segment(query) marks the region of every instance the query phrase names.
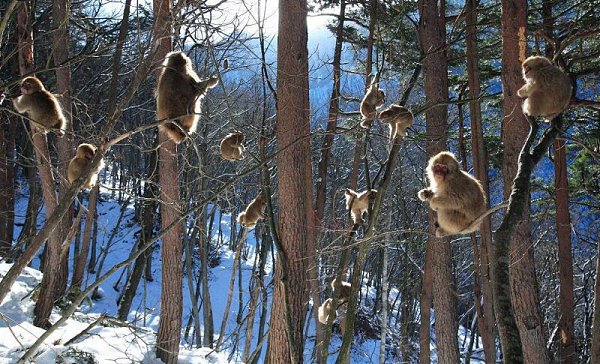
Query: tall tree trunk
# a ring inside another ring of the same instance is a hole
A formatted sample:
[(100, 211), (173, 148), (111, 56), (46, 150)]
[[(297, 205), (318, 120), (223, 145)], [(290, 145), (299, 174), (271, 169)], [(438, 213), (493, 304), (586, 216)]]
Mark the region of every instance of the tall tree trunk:
[[(157, 337), (157, 357), (168, 364), (177, 362), (182, 324), (182, 277), (183, 271), (182, 248), (182, 224), (176, 224), (162, 237), (162, 270), (161, 311), (159, 327)], [(162, 229), (166, 228), (172, 223), (178, 219), (181, 213), (180, 206), (177, 146), (164, 131), (159, 131), (159, 142), (161, 146), (159, 150), (159, 165), (161, 225)], [(158, 42), (157, 59), (163, 59), (172, 49), (172, 17), (171, 2), (167, 0), (153, 0), (155, 20), (154, 33)]]
[(202, 288), (203, 329), (203, 346), (213, 348), (214, 332), (214, 325), (212, 307), (208, 275), (209, 277), (209, 267), (210, 239), (209, 239), (211, 232), (205, 232), (205, 226), (206, 218), (205, 211), (206, 207), (204, 207), (201, 214), (198, 219), (199, 239), (198, 243), (199, 247), (199, 252), (201, 264), (200, 269), (200, 277)]
[[(424, 54), (423, 64), (424, 84), (427, 105), (441, 105), (429, 108), (426, 112), (427, 130), (428, 139), (427, 146), (427, 156), (432, 156), (446, 149), (447, 117), (448, 87), (447, 60), (445, 38), (445, 13), (444, 1), (438, 6), (438, 0), (421, 0), (418, 2), (420, 17), (418, 30), (420, 43)], [(431, 260), (425, 264), (431, 263), (431, 273), (433, 277), (433, 300), (436, 316), (436, 333), (439, 362), (444, 363), (459, 363), (457, 328), (456, 298), (454, 284), (452, 264), (452, 253), (449, 239), (438, 239), (431, 237), (427, 244), (427, 255)], [(434, 214), (430, 210), (429, 219), (432, 232), (435, 220)], [(428, 360), (426, 353), (422, 353), (421, 360)], [(422, 307), (427, 310), (427, 302), (421, 302)], [(422, 298), (426, 300), (428, 295), (424, 293)], [(420, 324), (430, 326), (427, 321)], [(424, 285), (424, 292), (429, 288)], [(422, 326), (421, 333), (425, 331)], [(431, 249), (436, 249), (434, 254)]]
[(594, 294), (594, 309), (592, 323), (592, 327), (591, 346), (590, 355), (591, 359), (590, 363), (600, 363), (600, 244), (598, 244), (596, 271)]
[[(466, 7), (466, 50), (469, 96), (473, 100), (469, 102), (470, 112), (472, 143), (472, 154), (475, 177), (481, 182), (489, 203), (489, 193), (488, 160), (483, 138), (483, 134), (481, 110), (481, 105), (478, 99), (480, 93), (479, 64), (477, 41), (477, 8), (478, 0), (467, 0)], [(496, 350), (494, 330), (494, 317), (489, 258), (492, 251), (492, 240), (491, 217), (487, 216), (482, 222), (480, 230), (480, 250), (475, 246), (474, 253), (476, 275), (475, 279), (479, 282), (481, 297), (476, 296), (477, 322), (483, 345), (486, 362), (491, 363), (496, 363)]]
[[(545, 345), (543, 321), (540, 308), (538, 290), (530, 232), (529, 209), (525, 208), (519, 226), (509, 245), (510, 255), (503, 244), (496, 244), (494, 279), (496, 280), (494, 295), (495, 305), (504, 357), (507, 361), (515, 361), (524, 360), (528, 363), (549, 363), (549, 356)], [(502, 65), (503, 107), (504, 121), (502, 127), (502, 140), (504, 147), (503, 170), (504, 191), (505, 199), (510, 195), (513, 181), (517, 173), (518, 165), (518, 157), (529, 131), (529, 123), (521, 111), (521, 101), (515, 92), (523, 83), (521, 76), (521, 64), (526, 55), (527, 0), (502, 0), (502, 34), (503, 40)], [(507, 271), (510, 277), (510, 287), (506, 286)], [(514, 308), (514, 317), (510, 301), (511, 297)], [(514, 321), (519, 331), (515, 332)]]
[(2, 123), (0, 126), (0, 192), (0, 230), (0, 257), (6, 257), (10, 251), (12, 246), (14, 227), (14, 211), (15, 189), (15, 178), (14, 173), (15, 165), (14, 160), (15, 152), (15, 118), (5, 113), (6, 117), (2, 119)]
[[(44, 273), (39, 297), (34, 310), (34, 325), (41, 327), (49, 327), (49, 319), (57, 293), (60, 264), (60, 238), (59, 229), (55, 229), (50, 235), (47, 243), (46, 256), (44, 260)], [(48, 148), (45, 134), (35, 131), (35, 126), (31, 122), (31, 129), (33, 133), (33, 143), (36, 156), (36, 162), (40, 177), (47, 217), (54, 211), (57, 204), (57, 198), (54, 186), (54, 180), (50, 163)], [(33, 11), (28, 3), (22, 3), (19, 8), (17, 30), (19, 34), (19, 70), (21, 75), (29, 74), (34, 71), (32, 19)]]
[[(570, 363), (577, 360), (574, 325), (574, 294), (573, 271), (573, 262), (571, 240), (571, 230), (569, 206), (569, 196), (566, 155), (566, 145), (564, 140), (556, 139), (553, 144), (554, 158), (555, 203), (558, 246), (559, 283), (559, 323), (560, 341), (558, 350), (559, 362), (564, 363)], [(553, 39), (554, 21), (551, 1), (544, 0), (542, 6), (544, 34)], [(554, 46), (553, 42), (546, 42), (546, 56), (550, 58), (554, 57)]]
[[(308, 299), (308, 286), (307, 259), (310, 247), (314, 247), (315, 225), (314, 218), (310, 138), (305, 137), (310, 133), (310, 114), (308, 73), (307, 26), (307, 0), (279, 0), (278, 68), (277, 73), (277, 146), (279, 150), (296, 142), (299, 138), (303, 140), (286, 149), (277, 155), (279, 211), (277, 232), (279, 256), (275, 274), (275, 283), (267, 357), (268, 363), (301, 363), (303, 359), (303, 328)], [(309, 255), (315, 254), (312, 250)]]
[(99, 192), (99, 185), (95, 185), (90, 192), (88, 200), (88, 210), (86, 215), (85, 224), (82, 241), (80, 248), (74, 259), (73, 277), (72, 278), (71, 289), (80, 290), (83, 280), (84, 273), (87, 262), (91, 237), (92, 227), (96, 222), (95, 216), (96, 214), (97, 197)]

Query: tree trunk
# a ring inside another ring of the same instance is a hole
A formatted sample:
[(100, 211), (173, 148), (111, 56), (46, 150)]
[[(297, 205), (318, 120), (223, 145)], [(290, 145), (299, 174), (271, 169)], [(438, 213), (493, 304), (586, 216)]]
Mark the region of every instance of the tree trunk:
[[(445, 13), (444, 0), (438, 8), (438, 0), (420, 0), (418, 3), (420, 16), (418, 32), (424, 58), (423, 63), (424, 85), (427, 105), (441, 105), (429, 108), (426, 112), (428, 142), (427, 143), (427, 156), (432, 156), (446, 149), (448, 84), (446, 47), (445, 42)], [(427, 254), (431, 260), (431, 273), (433, 277), (433, 303), (435, 308), (436, 320), (435, 326), (438, 351), (438, 358), (441, 363), (459, 363), (458, 347), (456, 301), (452, 264), (452, 253), (449, 239), (438, 239), (431, 237), (427, 244)], [(434, 213), (430, 211), (429, 220), (432, 233), (434, 230)], [(429, 288), (425, 286), (426, 281), (424, 276), (424, 293), (422, 299), (428, 299), (425, 290)], [(421, 360), (427, 361), (426, 352), (421, 354)], [(422, 301), (421, 306), (427, 311), (427, 303)], [(422, 322), (421, 325), (426, 325), (429, 329), (429, 322)], [(420, 332), (425, 334), (425, 327), (422, 326)]]
[[(525, 208), (516, 233), (512, 238), (509, 245), (510, 255), (502, 244), (496, 244), (496, 252), (495, 256), (497, 267), (494, 278), (498, 283), (496, 288), (504, 288), (494, 292), (499, 328), (505, 360), (523, 360), (528, 363), (549, 363), (549, 356), (545, 345), (543, 321), (540, 308), (533, 252), (530, 234), (529, 209)], [(521, 76), (521, 63), (526, 57), (527, 0), (503, 0), (502, 5), (502, 31), (503, 43), (502, 66), (503, 102), (504, 121), (502, 127), (502, 140), (504, 147), (503, 170), (504, 192), (506, 199), (510, 195), (513, 181), (517, 173), (518, 165), (518, 157), (529, 131), (529, 123), (521, 111), (521, 101), (515, 92), (523, 83)], [(506, 289), (506, 272), (510, 275), (510, 291)], [(517, 321), (518, 333), (514, 332), (515, 327), (513, 321)], [(514, 308), (514, 316), (509, 301), (510, 297)], [(523, 359), (519, 354), (522, 349)], [(516, 348), (520, 344), (522, 348)]]
[(278, 171), (278, 192), (280, 211), (277, 228), (279, 256), (276, 266), (273, 301), (267, 358), (269, 363), (301, 363), (303, 359), (303, 333), (305, 313), (307, 308), (308, 296), (307, 250), (314, 246), (315, 227), (314, 218), (310, 139), (305, 137), (310, 133), (310, 109), (308, 89), (307, 10), (307, 0), (279, 0), (279, 13), (278, 61), (277, 80), (277, 126), (276, 130), (277, 146), (280, 151), (300, 138), (304, 139), (278, 154), (276, 160)]
[[(162, 270), (161, 311), (159, 327), (157, 337), (157, 357), (168, 364), (177, 362), (178, 356), (182, 323), (182, 277), (183, 271), (182, 248), (182, 224), (176, 224), (162, 237)], [(159, 142), (161, 146), (159, 150), (159, 165), (161, 226), (164, 230), (181, 216), (180, 206), (177, 146), (164, 132), (159, 131)], [(167, 0), (154, 0), (154, 6), (155, 22), (154, 33), (158, 40), (157, 59), (163, 59), (172, 49), (172, 43), (171, 2)]]
[(590, 363), (600, 363), (600, 244), (598, 244), (596, 271), (594, 294), (594, 309), (592, 323), (591, 350), (591, 354), (590, 352), (591, 359)]
[(74, 258), (73, 279), (72, 277), (71, 289), (81, 290), (81, 287), (84, 273), (87, 262), (91, 237), (92, 227), (96, 222), (95, 216), (96, 212), (97, 196), (99, 192), (99, 185), (94, 186), (90, 192), (88, 200), (88, 210), (86, 215), (85, 226), (83, 234), (83, 239), (78, 253)]
[[(472, 156), (475, 177), (480, 181), (487, 197), (489, 208), (489, 193), (488, 160), (483, 138), (483, 134), (481, 110), (481, 105), (479, 99), (480, 89), (477, 37), (477, 0), (467, 0), (466, 9), (466, 50), (469, 96), (472, 100), (469, 104), (470, 112), (472, 143)], [(491, 217), (487, 216), (482, 222), (480, 230), (480, 249), (474, 248), (474, 262), (476, 274), (475, 278), (479, 283), (482, 301), (476, 302), (478, 328), (482, 339), (486, 363), (496, 363), (496, 350), (494, 330), (495, 317), (494, 317), (489, 258), (492, 251), (492, 240)], [(478, 294), (475, 299), (479, 300)]]
[(209, 252), (210, 246), (209, 242), (210, 232), (205, 231), (205, 207), (198, 220), (199, 238), (198, 244), (199, 246), (199, 254), (201, 263), (200, 270), (200, 277), (202, 288), (203, 329), (203, 346), (213, 348), (214, 332), (214, 325), (212, 309), (212, 305), (209, 286)]
[(15, 166), (14, 162), (15, 148), (15, 122), (14, 117), (4, 113), (6, 123), (2, 122), (0, 126), (0, 192), (0, 230), (0, 257), (7, 257), (12, 247), (14, 227), (14, 211), (15, 189), (15, 179), (14, 172)]

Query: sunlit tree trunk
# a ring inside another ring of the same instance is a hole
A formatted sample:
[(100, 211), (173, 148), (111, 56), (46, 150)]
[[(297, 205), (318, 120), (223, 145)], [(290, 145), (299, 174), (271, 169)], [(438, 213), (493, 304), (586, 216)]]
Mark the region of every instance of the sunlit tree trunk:
[[(494, 271), (494, 278), (498, 283), (497, 287), (507, 284), (506, 273), (510, 275), (509, 289), (494, 290), (494, 299), (498, 301), (495, 306), (503, 352), (506, 361), (514, 361), (523, 360), (528, 363), (549, 363), (548, 352), (545, 345), (543, 321), (540, 307), (532, 244), (530, 233), (529, 209), (526, 208), (516, 232), (509, 243), (510, 254), (502, 244), (496, 244), (496, 248), (501, 254), (496, 253), (496, 263), (503, 267)], [(529, 123), (521, 111), (521, 101), (516, 92), (523, 84), (520, 66), (526, 55), (527, 0), (503, 0), (502, 5), (502, 65), (503, 109), (502, 140), (504, 147), (503, 163), (502, 167), (505, 199), (510, 195), (513, 181), (518, 169), (518, 157), (529, 131)], [(515, 332), (514, 321), (519, 331)], [(523, 359), (518, 354), (522, 350)], [(512, 305), (507, 301), (512, 298)]]
[[(183, 265), (182, 226), (178, 222), (162, 238), (162, 267), (160, 321), (157, 336), (157, 357), (167, 363), (177, 363), (182, 323), (182, 283)], [(159, 142), (161, 146), (159, 150), (159, 172), (161, 223), (161, 228), (165, 229), (180, 217), (181, 211), (179, 188), (177, 145), (169, 139), (165, 132), (159, 131)], [(155, 22), (154, 31), (158, 44), (156, 56), (158, 60), (164, 59), (167, 53), (172, 50), (172, 25), (171, 21), (172, 13), (170, 0), (154, 0), (154, 6)]]
[[(279, 211), (278, 222), (278, 235), (283, 251), (279, 252), (285, 260), (277, 259), (267, 358), (269, 363), (301, 363), (303, 359), (303, 328), (308, 299), (307, 253), (310, 246), (314, 246), (314, 216), (310, 140), (307, 136), (310, 131), (309, 121), (310, 109), (308, 90), (307, 9), (307, 0), (279, 0), (279, 13), (278, 61), (277, 80), (277, 148), (281, 150), (291, 144), (297, 143), (277, 154)], [(301, 142), (295, 143), (299, 138), (303, 138)], [(282, 285), (282, 277), (286, 281)]]

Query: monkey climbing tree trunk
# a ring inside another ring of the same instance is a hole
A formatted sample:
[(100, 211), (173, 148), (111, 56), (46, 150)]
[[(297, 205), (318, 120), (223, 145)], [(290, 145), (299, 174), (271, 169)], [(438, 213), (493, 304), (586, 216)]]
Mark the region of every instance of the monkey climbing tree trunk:
[[(309, 246), (314, 246), (315, 226), (314, 218), (310, 138), (305, 137), (310, 133), (310, 108), (308, 91), (307, 8), (307, 0), (279, 0), (278, 68), (277, 73), (277, 148), (281, 150), (288, 145), (296, 143), (277, 155), (279, 211), (277, 233), (282, 250), (276, 264), (274, 289), (267, 357), (268, 363), (301, 363), (303, 359), (303, 328), (308, 299), (308, 288), (307, 257), (315, 252), (308, 252)], [(297, 143), (299, 137), (304, 139)]]
[[(183, 272), (182, 245), (182, 225), (178, 222), (162, 237), (162, 271), (161, 310), (159, 327), (157, 337), (157, 357), (168, 364), (177, 362), (182, 322), (182, 276)], [(161, 225), (163, 229), (178, 219), (181, 214), (180, 205), (177, 149), (177, 145), (169, 139), (166, 133), (162, 129), (159, 133), (159, 142), (161, 146), (159, 150), (159, 166)], [(170, 21), (172, 14), (170, 0), (153, 0), (155, 18), (154, 33), (158, 43), (156, 59), (164, 59), (167, 53), (172, 50), (172, 25)]]
[[(549, 363), (549, 358), (545, 343), (543, 319), (541, 313), (530, 230), (529, 213), (529, 195), (527, 194), (523, 213), (519, 220), (516, 233), (512, 238), (508, 247), (498, 243), (498, 231), (495, 238), (494, 285), (494, 302), (504, 357), (508, 362), (524, 360), (528, 363)], [(502, 140), (504, 147), (504, 153), (502, 167), (505, 198), (511, 194), (511, 188), (519, 167), (518, 156), (529, 131), (529, 123), (521, 111), (521, 102), (516, 92), (523, 83), (521, 75), (521, 64), (526, 55), (527, 0), (503, 0), (502, 5), (502, 67), (503, 109)]]
[[(458, 349), (456, 300), (452, 264), (452, 253), (449, 238), (439, 239), (432, 236), (428, 239), (427, 246), (422, 299), (421, 297), (422, 319), (420, 331), (421, 335), (421, 351), (420, 358), (422, 362), (429, 362), (429, 327), (430, 323), (429, 314), (431, 294), (429, 290), (433, 289), (433, 301), (435, 309), (436, 321), (435, 329), (439, 360), (443, 363), (459, 363)], [(426, 148), (428, 156), (432, 156), (446, 149), (448, 87), (447, 60), (445, 38), (445, 21), (444, 6), (438, 6), (437, 0), (420, 0), (418, 4), (420, 17), (418, 32), (424, 58), (423, 63), (424, 86), (427, 105), (440, 105), (428, 108), (426, 112), (427, 132), (428, 140)], [(435, 220), (434, 213), (430, 210), (429, 217), (430, 231), (434, 232)]]
[[(473, 166), (475, 176), (481, 183), (487, 198), (488, 206), (490, 201), (489, 194), (488, 160), (483, 138), (483, 133), (481, 109), (481, 105), (478, 99), (480, 93), (479, 64), (477, 41), (477, 0), (467, 0), (466, 7), (466, 50), (469, 96), (472, 100), (469, 104), (471, 125)], [(480, 230), (480, 248), (477, 250), (477, 241), (474, 242), (474, 263), (476, 276), (474, 278), (479, 284), (481, 295), (475, 295), (478, 327), (482, 339), (486, 363), (496, 363), (496, 350), (494, 330), (494, 317), (490, 271), (490, 256), (492, 252), (492, 240), (491, 217), (487, 216), (482, 222)]]

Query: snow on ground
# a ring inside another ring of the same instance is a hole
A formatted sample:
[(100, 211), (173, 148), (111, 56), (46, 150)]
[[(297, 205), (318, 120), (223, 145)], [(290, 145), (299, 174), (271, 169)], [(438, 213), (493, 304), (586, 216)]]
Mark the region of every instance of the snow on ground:
[[(152, 269), (154, 282), (141, 281), (128, 318), (129, 325), (97, 325), (67, 347), (63, 345), (103, 314), (114, 317), (118, 311), (116, 301), (120, 293), (112, 287), (122, 290), (126, 275), (120, 270), (101, 284), (101, 298), (95, 301), (85, 300), (78, 313), (48, 339), (41, 348), (35, 360), (37, 364), (56, 363), (58, 356), (74, 349), (89, 353), (100, 363), (159, 363), (154, 354), (155, 333), (159, 325), (161, 282), (160, 248), (153, 251)], [(34, 302), (29, 294), (41, 280), (41, 272), (28, 267), (14, 285), (10, 294), (0, 305), (0, 363), (14, 363), (44, 330), (32, 325)], [(238, 316), (245, 318), (248, 313), (249, 288), (253, 264), (256, 257), (256, 238), (253, 230), (248, 233), (244, 257), (241, 262), (241, 286), (236, 272), (236, 280), (221, 353), (216, 353), (208, 348), (194, 349), (192, 343), (182, 341), (179, 357), (179, 363), (210, 363), (241, 362), (246, 328), (245, 323), (241, 328), (236, 320)], [(128, 257), (137, 239), (136, 233), (140, 228), (133, 219), (133, 206), (126, 202), (121, 205), (103, 188), (98, 203), (98, 261), (104, 259), (101, 274)], [(226, 303), (229, 283), (234, 262), (234, 253), (227, 247), (231, 226), (231, 215), (217, 213), (213, 227), (211, 244), (219, 250), (221, 259), (219, 266), (211, 269), (209, 275), (216, 341), (218, 337)], [(379, 340), (363, 340), (356, 337), (352, 355), (351, 363), (366, 363), (377, 362), (379, 353)], [(15, 240), (18, 236), (25, 216), (27, 201), (27, 190), (23, 189), (16, 205)], [(304, 354), (305, 362), (314, 362), (313, 354), (315, 331), (314, 322), (310, 319)], [(191, 303), (187, 277), (183, 278), (183, 331), (191, 313)], [(333, 335), (328, 362), (334, 363), (341, 344), (340, 337)], [(259, 314), (255, 318), (252, 341), (252, 351), (258, 340)], [(84, 285), (95, 281), (97, 274), (86, 273)], [(268, 261), (265, 282), (270, 284), (272, 264)], [(0, 279), (11, 265), (0, 262)], [(459, 341), (469, 338), (468, 332), (461, 327)], [(269, 317), (272, 291), (269, 285), (267, 308)], [(58, 320), (60, 314), (56, 309), (51, 318), (51, 322)], [(194, 286), (199, 267), (195, 264), (193, 282)], [(44, 222), (43, 210), (38, 219), (39, 227)], [(435, 342), (432, 340), (432, 357), (435, 363)], [(263, 345), (260, 363), (264, 358), (267, 345)], [(39, 267), (39, 257), (32, 262), (33, 267)], [(365, 289), (363, 293), (374, 298), (374, 293)], [(114, 235), (111, 239), (122, 211), (123, 215)], [(223, 239), (219, 239), (219, 220), (221, 225)], [(239, 302), (239, 290), (242, 291), (243, 303)], [(395, 362), (397, 358), (390, 357), (387, 362)], [(391, 297), (399, 293), (393, 289)], [(263, 308), (259, 304), (257, 314)]]

